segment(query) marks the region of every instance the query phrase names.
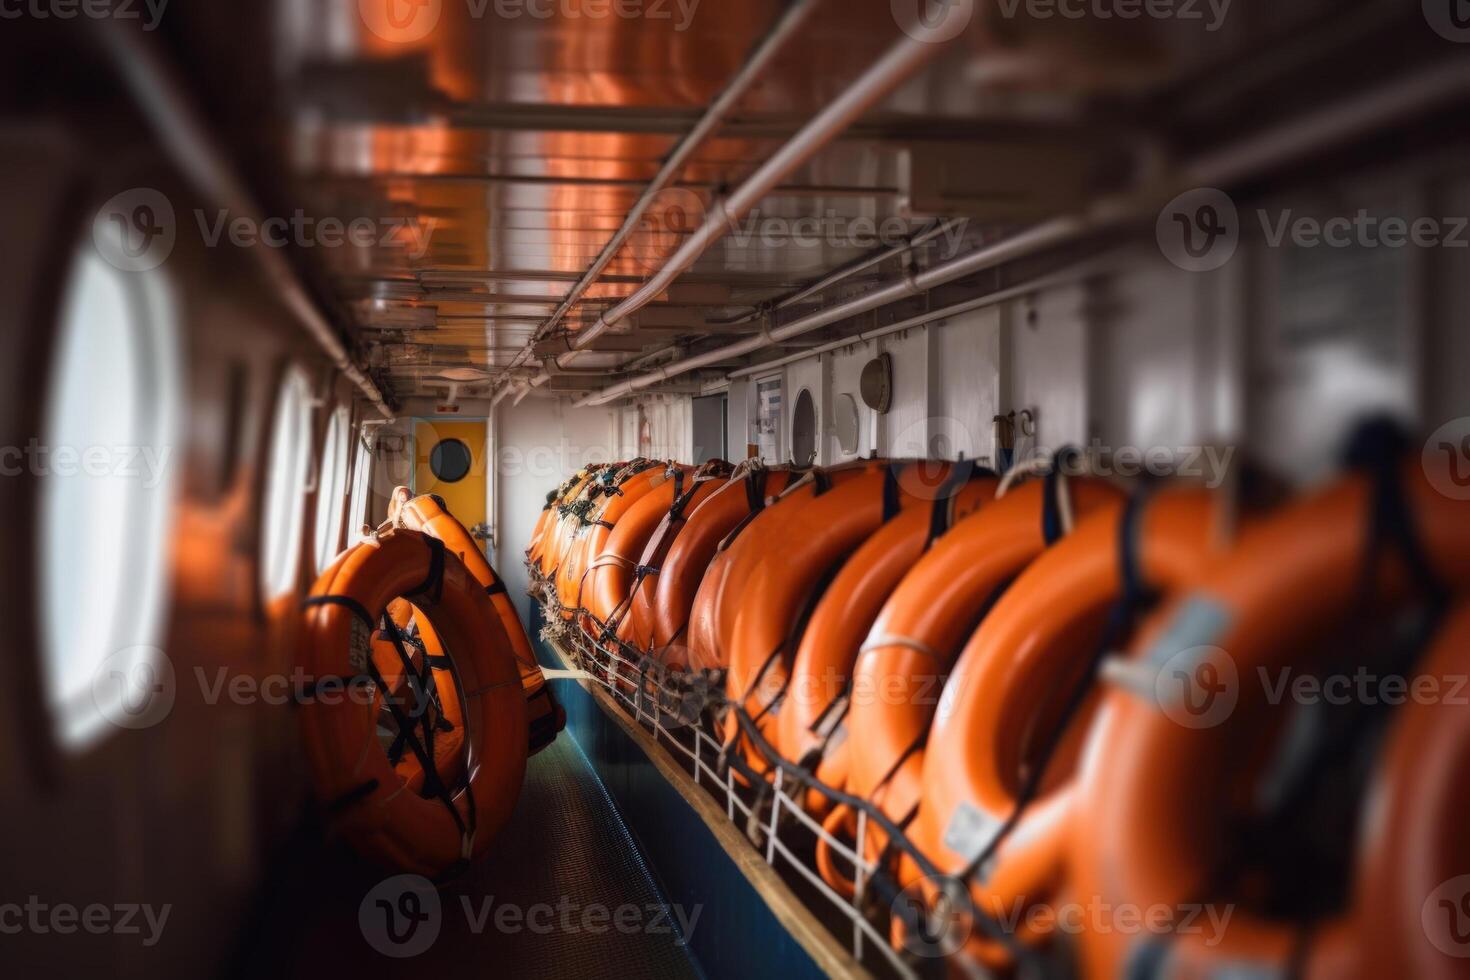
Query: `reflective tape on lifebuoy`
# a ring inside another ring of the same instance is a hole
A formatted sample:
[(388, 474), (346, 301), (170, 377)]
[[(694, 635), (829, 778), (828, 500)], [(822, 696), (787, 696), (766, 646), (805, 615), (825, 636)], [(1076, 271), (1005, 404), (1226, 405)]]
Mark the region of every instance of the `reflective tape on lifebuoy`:
[[(302, 655), (304, 669), (320, 683), (333, 677), (382, 692), (371, 641), (392, 601), (407, 598), (432, 627), (455, 673), (463, 713), (464, 781), (437, 786), (426, 765), (426, 795), (407, 790), (379, 738), (377, 709), (384, 699), (306, 697), (299, 710), (303, 742), (315, 788), (337, 830), (361, 852), (392, 867), (429, 876), (445, 874), (482, 855), (510, 815), (520, 791), (527, 754), (526, 707), (514, 654), (502, 631), (483, 628), (497, 617), (489, 596), (460, 561), (437, 540), (409, 529), (391, 529), (347, 551), (319, 578), (305, 604)], [(414, 721), (394, 714), (401, 727)]]
[[(1230, 555), (1152, 619), (1129, 656), (1109, 677), (1114, 680), (1087, 740), (1079, 772), (1079, 805), (1088, 815), (1071, 836), (1069, 875), (1076, 891), (1102, 902), (1142, 902), (1173, 908), (1209, 900), (1207, 875), (1226, 858), (1243, 781), (1255, 779), (1266, 749), (1280, 736), (1282, 709), (1261, 679), (1288, 669), (1300, 673), (1356, 667), (1333, 659), (1342, 647), (1322, 641), (1367, 602), (1379, 616), (1411, 597), (1415, 566), (1453, 593), (1463, 593), (1470, 580), (1470, 504), (1444, 497), (1430, 485), (1417, 461), (1400, 469), (1398, 483), (1354, 475), (1248, 529)], [(1140, 936), (1090, 931), (1080, 937), (1081, 960), (1089, 976), (1113, 976), (1144, 956), (1164, 969), (1198, 963), (1205, 973), (1228, 966), (1258, 974), (1324, 975), (1343, 960), (1339, 943), (1352, 940), (1352, 925), (1339, 922), (1317, 929), (1303, 949), (1301, 923), (1271, 922), (1239, 908), (1219, 936), (1170, 935), (1162, 947)], [(1408, 528), (1423, 564), (1369, 560), (1380, 556), (1375, 528)], [(1386, 521), (1381, 509), (1386, 485), (1401, 501)], [(1417, 946), (1428, 939), (1422, 927), (1411, 939)], [(1365, 941), (1381, 942), (1374, 922)]]

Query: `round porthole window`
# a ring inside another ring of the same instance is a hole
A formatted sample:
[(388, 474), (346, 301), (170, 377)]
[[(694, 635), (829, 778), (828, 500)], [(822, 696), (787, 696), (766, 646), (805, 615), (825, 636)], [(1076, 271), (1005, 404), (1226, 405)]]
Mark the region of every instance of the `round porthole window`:
[(810, 465), (815, 461), (817, 429), (814, 401), (809, 389), (803, 389), (799, 394), (793, 410), (792, 433), (793, 461), (800, 466)]
[(348, 543), (356, 543), (365, 539), (361, 529), (369, 520), (367, 509), (373, 466), (373, 457), (359, 430), (357, 437), (351, 440), (355, 447), (355, 463), (348, 516)]
[(39, 620), (43, 682), (60, 744), (80, 750), (112, 729), (144, 727), (159, 720), (171, 705), (174, 678), (164, 651), (170, 552), (179, 472), (182, 372), (174, 298), (162, 271), (128, 272), (111, 265), (89, 246), (77, 254), (63, 298), (39, 438), (31, 442), (20, 463), (36, 481), (39, 500), (38, 554)]
[(349, 458), (348, 459), (350, 415), (345, 407), (339, 409), (332, 415), (325, 438), (321, 461), (315, 521), (315, 563), (318, 573), (323, 572), (336, 556), (345, 512)]
[(437, 480), (444, 483), (455, 483), (464, 479), (470, 472), (473, 462), (472, 450), (460, 439), (445, 439), (436, 444), (430, 454), (429, 462), (431, 471)]
[(309, 479), (311, 402), (309, 381), (301, 369), (293, 367), (287, 372), (278, 396), (270, 446), (266, 462), (266, 480), (260, 570), (263, 595), (267, 602), (287, 593), (294, 587), (301, 550), (304, 525), (304, 491)]

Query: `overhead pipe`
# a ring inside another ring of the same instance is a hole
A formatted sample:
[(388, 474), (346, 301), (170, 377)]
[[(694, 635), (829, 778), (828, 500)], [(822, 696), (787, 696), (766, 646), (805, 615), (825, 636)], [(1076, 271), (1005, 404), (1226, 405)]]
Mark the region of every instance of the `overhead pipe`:
[(929, 242), (956, 229), (962, 229), (968, 222), (967, 218), (939, 220), (928, 228), (907, 240), (858, 259), (799, 290), (782, 298), (769, 307), (769, 311), (755, 310), (734, 318), (710, 321), (719, 326), (731, 326), (750, 322), (767, 312), (778, 312), (823, 292), (861, 272), (894, 258), (904, 255)]
[(558, 325), (601, 275), (613, 258), (639, 226), (642, 218), (660, 194), (676, 181), (687, 163), (745, 96), (778, 54), (797, 33), (820, 0), (793, 0), (772, 28), (694, 126), (678, 143), (629, 211), (619, 228), (551, 315), (533, 334), (525, 349), (509, 366), (513, 368), (529, 357), (536, 343)]
[[(124, 28), (113, 19), (92, 19), (101, 48), (162, 144), (168, 148), (173, 160), (203, 196), (234, 215), (261, 222), (261, 212), (192, 105), (178, 77), (142, 33)], [(338, 370), (352, 382), (386, 419), (395, 413), (373, 380), (356, 364), (338, 331), (328, 322), (294, 270), (276, 248), (256, 248), (251, 250), (279, 300), (290, 310)]]
[(944, 49), (946, 45), (917, 30), (893, 45), (851, 85), (804, 126), (726, 198), (714, 200), (712, 213), (641, 287), (572, 337), (573, 353), (558, 360), (564, 363), (602, 334), (661, 295), (715, 243), (722, 238), (770, 192), (881, 99)]
[(807, 316), (753, 338), (668, 364), (584, 397), (575, 406), (598, 405), (720, 361), (744, 355), (810, 331), (917, 294), (952, 281), (1110, 229), (1153, 218), (1174, 195), (1189, 188), (1234, 184), (1273, 167), (1324, 149), (1329, 145), (1427, 110), (1434, 103), (1465, 94), (1470, 87), (1470, 65), (1452, 62), (1421, 71), (1368, 96), (1357, 96), (1303, 119), (1290, 121), (1249, 140), (1181, 167), (1176, 179), (1153, 190), (1104, 198), (1088, 209), (1049, 220), (1010, 237), (904, 278), (883, 288)]
[(940, 320), (992, 306), (1039, 291), (1078, 281), (1098, 274), (1102, 270), (1100, 265), (1067, 270), (1066, 272), (1029, 281), (975, 298), (930, 311), (877, 328), (862, 331), (794, 354), (730, 372), (726, 377), (733, 379), (758, 374), (820, 354), (867, 342)]

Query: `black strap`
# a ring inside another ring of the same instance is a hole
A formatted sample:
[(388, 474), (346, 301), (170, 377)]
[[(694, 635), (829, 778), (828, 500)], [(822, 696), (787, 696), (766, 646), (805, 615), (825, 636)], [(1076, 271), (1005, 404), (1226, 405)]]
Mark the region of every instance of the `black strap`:
[(1061, 449), (1055, 454), (1052, 464), (1045, 477), (1042, 520), (1044, 541), (1049, 546), (1061, 538), (1065, 532), (1062, 522), (1059, 495), (1063, 468), (1077, 456), (1077, 449), (1069, 446)]
[(496, 595), (504, 594), (508, 594), (508, 588), (505, 582), (501, 580), (498, 580), (484, 588), (485, 594), (492, 597)]
[(931, 508), (929, 534), (925, 545), (926, 549), (946, 533), (952, 525), (954, 514), (953, 501), (958, 492), (973, 479), (994, 475), (990, 470), (977, 466), (973, 459), (962, 459), (957, 462), (940, 490)]
[(329, 814), (337, 814), (362, 801), (376, 791), (380, 784), (376, 778), (372, 778), (357, 786), (338, 797), (328, 802), (324, 807)]
[(410, 599), (427, 595), (429, 604), (436, 605), (442, 598), (445, 546), (440, 539), (425, 535), (424, 539), (430, 551), (430, 567), (425, 581), (414, 589), (404, 593), (402, 597)]
[(811, 470), (813, 485), (813, 497), (819, 497), (831, 490), (833, 485), (833, 482), (829, 473), (826, 470), (819, 468)]
[(376, 627), (376, 618), (360, 603), (355, 599), (349, 596), (339, 595), (325, 595), (310, 597), (302, 601), (302, 608), (309, 608), (325, 606), (339, 606), (347, 609), (360, 620), (370, 627)]
[(1351, 437), (1346, 454), (1348, 466), (1370, 475), (1372, 482), (1367, 545), (1364, 551), (1361, 587), (1364, 596), (1371, 595), (1375, 571), (1391, 548), (1403, 560), (1416, 585), (1435, 607), (1447, 605), (1450, 592), (1439, 578), (1428, 556), (1400, 475), (1400, 463), (1408, 446), (1408, 439), (1397, 423), (1390, 419), (1373, 419), (1363, 424)]
[(886, 524), (900, 513), (902, 508), (901, 488), (898, 477), (898, 464), (891, 463), (884, 467), (882, 489), (882, 522)]
[(980, 871), (1020, 822), (1021, 818), (1038, 793), (1049, 766), (1070, 725), (1091, 692), (1102, 660), (1124, 640), (1140, 612), (1154, 601), (1157, 592), (1142, 576), (1139, 548), (1142, 517), (1151, 497), (1151, 490), (1145, 486), (1131, 496), (1120, 518), (1117, 542), (1120, 577), (1120, 593), (1107, 618), (1101, 637), (1094, 647), (1085, 670), (1072, 687), (1053, 728), (1046, 735), (1037, 759), (1030, 768), (1016, 796), (1015, 806), (982, 849), (967, 865), (961, 877), (967, 879)]

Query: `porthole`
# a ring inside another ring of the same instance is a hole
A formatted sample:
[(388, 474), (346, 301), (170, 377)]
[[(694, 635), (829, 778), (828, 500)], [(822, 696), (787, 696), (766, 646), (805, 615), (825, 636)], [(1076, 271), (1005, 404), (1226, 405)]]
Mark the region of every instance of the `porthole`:
[(792, 434), (793, 460), (799, 466), (808, 466), (815, 462), (817, 425), (814, 401), (809, 389), (801, 389), (793, 408)]
[(444, 483), (455, 483), (464, 479), (469, 473), (473, 464), (473, 455), (468, 445), (459, 439), (446, 439), (437, 443), (431, 451), (429, 462), (431, 472), (438, 481)]
[(325, 437), (320, 465), (317, 501), (314, 526), (315, 566), (318, 573), (323, 572), (337, 555), (346, 505), (350, 415), (344, 406), (332, 414)]
[(294, 587), (301, 554), (304, 518), (304, 493), (309, 474), (310, 454), (311, 395), (308, 379), (300, 369), (293, 367), (287, 371), (278, 396), (265, 472), (266, 478), (261, 543), (260, 578), (263, 597), (269, 601), (287, 593)]
[(46, 389), (42, 433), (21, 454), (39, 493), (38, 564), (42, 677), (60, 745), (81, 750), (111, 730), (149, 725), (172, 696), (173, 675), (163, 649), (168, 603), (169, 560), (179, 476), (182, 384), (180, 342), (173, 294), (162, 271), (126, 272), (107, 262), (90, 243), (75, 257), (59, 311), (56, 345)]
[(360, 528), (370, 520), (367, 514), (367, 507), (373, 469), (373, 455), (360, 431), (352, 440), (355, 462), (351, 493), (351, 498), (347, 518), (349, 543), (354, 543), (364, 539)]

